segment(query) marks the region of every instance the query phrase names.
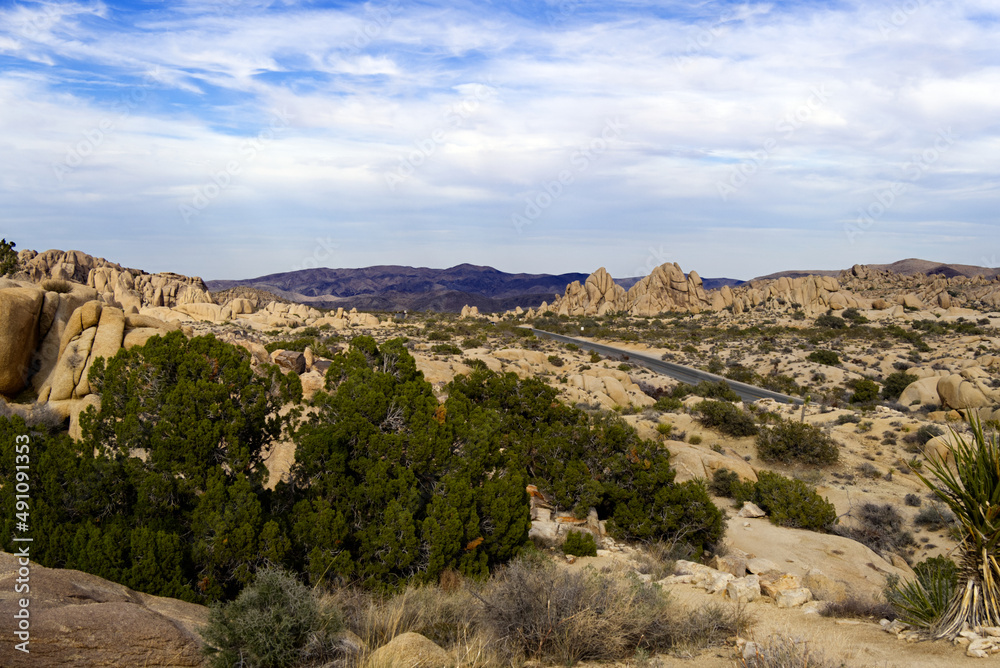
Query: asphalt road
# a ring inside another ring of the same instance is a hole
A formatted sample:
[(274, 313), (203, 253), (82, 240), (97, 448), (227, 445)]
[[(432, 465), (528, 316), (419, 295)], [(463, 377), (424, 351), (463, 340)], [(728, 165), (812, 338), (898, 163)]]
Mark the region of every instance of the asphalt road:
[(583, 339), (556, 334), (536, 329), (531, 329), (538, 336), (545, 336), (564, 343), (573, 343), (588, 351), (594, 351), (607, 356), (625, 357), (630, 362), (644, 366), (656, 372), (686, 383), (694, 385), (702, 381), (716, 382), (723, 380), (745, 401), (754, 401), (766, 398), (775, 400), (782, 403), (802, 404), (804, 400), (733, 380), (694, 368), (665, 361), (633, 351), (596, 343)]

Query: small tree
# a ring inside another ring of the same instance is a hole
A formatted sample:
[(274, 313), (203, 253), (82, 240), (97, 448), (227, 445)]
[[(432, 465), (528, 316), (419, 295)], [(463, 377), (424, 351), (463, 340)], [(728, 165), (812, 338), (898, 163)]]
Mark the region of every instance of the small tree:
[(938, 638), (955, 638), (962, 630), (965, 623), (971, 628), (986, 626), (1000, 626), (1000, 568), (996, 556), (1000, 538), (1000, 440), (995, 432), (988, 437), (978, 416), (971, 412), (966, 415), (972, 429), (972, 442), (954, 432), (948, 446), (954, 458), (954, 469), (939, 457), (928, 457), (928, 469), (937, 479), (933, 480), (915, 471), (920, 480), (955, 514), (960, 526), (961, 538), (959, 542), (959, 585), (947, 611), (935, 626), (933, 635)]
[(9, 242), (4, 239), (0, 239), (0, 277), (15, 274), (20, 268), (20, 264), (17, 252), (13, 249), (17, 246), (13, 241)]

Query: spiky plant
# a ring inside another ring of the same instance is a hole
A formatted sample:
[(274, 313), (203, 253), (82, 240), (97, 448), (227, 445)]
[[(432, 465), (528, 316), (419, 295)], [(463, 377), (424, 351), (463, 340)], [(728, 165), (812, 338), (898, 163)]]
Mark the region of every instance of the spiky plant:
[(960, 524), (961, 538), (959, 545), (959, 585), (947, 610), (934, 627), (933, 636), (939, 638), (955, 638), (966, 623), (971, 627), (1000, 625), (1000, 565), (997, 561), (996, 553), (1000, 539), (1000, 440), (995, 432), (988, 437), (978, 416), (969, 411), (967, 417), (972, 430), (972, 442), (952, 431), (949, 448), (954, 458), (954, 469), (941, 457), (928, 457), (928, 472), (933, 474), (935, 481), (918, 471), (914, 472), (954, 514)]

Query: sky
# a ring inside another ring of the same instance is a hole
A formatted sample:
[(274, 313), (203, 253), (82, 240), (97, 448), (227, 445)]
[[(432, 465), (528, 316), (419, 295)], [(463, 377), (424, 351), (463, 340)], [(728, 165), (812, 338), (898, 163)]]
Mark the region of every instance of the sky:
[(79, 250), (149, 272), (170, 271), (211, 279), (244, 278), (314, 267), (489, 265), (508, 272), (558, 273), (606, 268), (615, 277), (640, 276), (666, 261), (709, 277), (747, 278), (787, 269), (831, 269), (910, 258), (1000, 267), (1000, 7), (995, 0), (701, 2), (580, 0), (489, 2), (312, 2), (252, 0), (184, 0), (177, 2), (0, 2), (0, 234), (22, 248)]

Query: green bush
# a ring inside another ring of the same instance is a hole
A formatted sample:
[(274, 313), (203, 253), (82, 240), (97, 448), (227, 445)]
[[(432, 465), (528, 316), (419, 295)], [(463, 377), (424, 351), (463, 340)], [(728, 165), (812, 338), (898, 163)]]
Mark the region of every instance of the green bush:
[(781, 526), (787, 526), (825, 532), (830, 530), (837, 520), (835, 507), (801, 481), (788, 478), (769, 471), (760, 471), (756, 482), (737, 483), (732, 486), (737, 503), (741, 504), (747, 501), (751, 501), (767, 512), (772, 523)]
[(709, 491), (717, 496), (728, 498), (733, 498), (735, 494), (734, 486), (741, 483), (739, 475), (727, 468), (719, 468), (714, 471), (712, 480), (708, 485)]
[(918, 380), (917, 376), (903, 372), (905, 371), (897, 371), (886, 377), (882, 388), (882, 399), (889, 401), (894, 401), (898, 399), (902, 393), (909, 385)]
[(585, 556), (592, 557), (597, 555), (597, 547), (595, 538), (589, 531), (583, 531), (573, 530), (568, 533), (565, 541), (562, 546), (563, 554), (582, 557)]
[(201, 632), (206, 644), (205, 651), (211, 658), (212, 668), (230, 668), (237, 665), (258, 668), (290, 668), (330, 657), (323, 656), (323, 646), (330, 643), (317, 642), (317, 637), (327, 638), (341, 629), (342, 624), (338, 616), (322, 612), (311, 590), (303, 585), (290, 573), (270, 568), (259, 571), (254, 582), (246, 587), (234, 601), (212, 608), (207, 625)]
[(0, 277), (15, 274), (20, 268), (20, 264), (17, 252), (13, 249), (17, 246), (13, 241), (9, 242), (5, 239), (0, 239)]
[(875, 381), (868, 379), (862, 379), (854, 382), (854, 391), (850, 399), (850, 403), (868, 403), (876, 401), (879, 396), (879, 386)]
[(462, 350), (453, 344), (443, 343), (441, 344), (436, 344), (431, 347), (431, 351), (436, 354), (447, 355), (461, 354)]
[(841, 363), (837, 353), (829, 350), (816, 350), (807, 355), (807, 360), (825, 365), (836, 366)]
[(552, 366), (559, 367), (563, 366), (566, 363), (557, 355), (549, 355), (547, 359)]
[(680, 399), (670, 396), (665, 395), (660, 397), (653, 406), (654, 409), (665, 412), (674, 412), (683, 408), (683, 403)]
[(815, 322), (815, 326), (818, 327), (838, 330), (848, 328), (847, 322), (842, 318), (828, 314), (824, 314), (817, 318)]
[(759, 429), (752, 415), (730, 403), (723, 401), (702, 401), (693, 408), (699, 414), (699, 421), (704, 425), (727, 435), (737, 437), (753, 436), (757, 434)]
[(799, 463), (823, 465), (835, 463), (839, 457), (839, 450), (836, 443), (819, 428), (808, 423), (782, 420), (772, 427), (761, 429), (757, 437), (756, 444), (759, 458), (765, 462), (775, 461), (786, 463)]
[(590, 363), (593, 364), (599, 363), (602, 359), (601, 355), (595, 351), (591, 351), (590, 356)]
[(930, 629), (935, 627), (950, 607), (958, 589), (959, 574), (955, 563), (943, 556), (937, 556), (919, 563), (913, 568), (917, 578), (903, 582), (896, 576), (888, 576), (883, 594), (884, 598), (896, 611), (902, 621), (921, 628)]

